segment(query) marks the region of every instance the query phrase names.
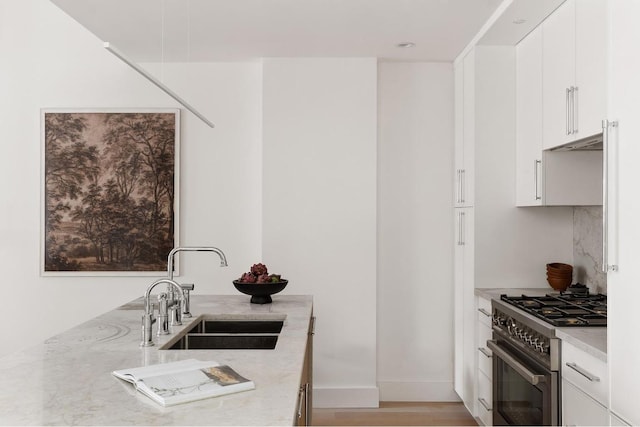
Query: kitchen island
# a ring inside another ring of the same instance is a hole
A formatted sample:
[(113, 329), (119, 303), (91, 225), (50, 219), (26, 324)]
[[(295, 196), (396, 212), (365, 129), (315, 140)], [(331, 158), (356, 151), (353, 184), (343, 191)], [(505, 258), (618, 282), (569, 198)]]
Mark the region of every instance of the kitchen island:
[[(196, 295), (191, 296), (191, 318), (183, 320), (183, 325), (174, 327), (172, 334), (158, 337), (154, 335), (155, 346), (140, 347), (143, 298), (135, 300), (49, 339), (44, 344), (0, 358), (0, 425), (292, 425), (297, 423), (299, 392), (304, 373), (309, 327), (312, 314), (312, 296), (276, 296), (272, 304), (258, 305), (249, 303), (249, 297), (238, 295)], [(163, 408), (135, 390), (132, 385), (113, 376), (112, 371), (122, 369), (190, 359), (209, 360), (228, 365), (256, 384), (254, 390)], [(223, 319), (285, 319), (274, 350), (160, 350), (162, 346), (193, 325), (200, 314)]]

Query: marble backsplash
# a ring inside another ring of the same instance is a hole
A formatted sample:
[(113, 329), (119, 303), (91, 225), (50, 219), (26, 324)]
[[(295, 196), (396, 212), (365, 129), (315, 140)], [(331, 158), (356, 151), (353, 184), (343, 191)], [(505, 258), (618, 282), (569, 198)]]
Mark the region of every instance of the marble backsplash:
[(590, 206), (588, 207), (574, 207), (573, 218), (574, 225), (573, 238), (574, 277), (572, 281), (586, 285), (591, 293), (607, 293), (607, 282), (606, 275), (602, 271), (602, 206)]

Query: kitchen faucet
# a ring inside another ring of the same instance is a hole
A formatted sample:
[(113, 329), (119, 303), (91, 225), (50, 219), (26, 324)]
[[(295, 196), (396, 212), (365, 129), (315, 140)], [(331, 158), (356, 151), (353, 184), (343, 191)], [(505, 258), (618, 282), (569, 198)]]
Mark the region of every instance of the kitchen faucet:
[[(167, 293), (167, 304), (170, 309), (171, 307), (171, 325), (182, 325), (181, 317), (191, 317), (189, 300), (190, 302), (189, 292), (195, 288), (193, 284), (178, 286), (181, 287), (182, 301), (182, 310), (175, 305), (180, 303), (175, 300), (173, 287), (168, 284)], [(215, 252), (220, 258), (220, 267), (224, 267), (228, 266), (225, 254), (220, 249), (213, 247), (176, 247), (169, 252), (167, 266), (167, 275), (170, 281), (173, 281), (174, 267), (174, 262), (175, 254), (182, 251), (203, 252)]]
[[(144, 301), (144, 313), (142, 317), (142, 340), (140, 346), (145, 347), (154, 346), (152, 335), (152, 324), (156, 322), (153, 315), (153, 306), (150, 302), (150, 296), (151, 292), (158, 284), (165, 283), (171, 288), (177, 289), (180, 296), (180, 300), (184, 299), (181, 286), (172, 280), (165, 278), (161, 278), (152, 283), (145, 292)], [(158, 335), (163, 335), (169, 333), (167, 294), (162, 292), (159, 297), (158, 330)]]

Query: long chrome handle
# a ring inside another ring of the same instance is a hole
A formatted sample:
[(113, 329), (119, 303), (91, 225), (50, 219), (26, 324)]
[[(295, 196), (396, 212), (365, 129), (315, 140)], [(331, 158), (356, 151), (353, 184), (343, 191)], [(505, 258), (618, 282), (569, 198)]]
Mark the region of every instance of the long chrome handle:
[(542, 161), (535, 158), (534, 163), (534, 174), (535, 196), (535, 200), (541, 200), (541, 196), (539, 190), (539, 169), (541, 169), (541, 165)]
[(458, 204), (462, 203), (462, 169), (458, 169), (457, 172), (457, 188), (456, 201)]
[(461, 245), (465, 245), (466, 241), (465, 224), (465, 212), (461, 212), (460, 215), (460, 237)]
[(478, 400), (483, 407), (484, 407), (487, 412), (492, 411), (492, 409), (490, 405), (482, 398), (478, 398)]
[(460, 189), (461, 187), (460, 193), (461, 203), (465, 203), (466, 196), (465, 192), (466, 178), (466, 173), (465, 169), (461, 169), (461, 182)]
[(488, 358), (492, 358), (492, 354), (490, 353), (489, 353), (487, 349), (483, 347), (478, 348), (478, 349), (482, 354)]
[(567, 361), (566, 366), (577, 372), (592, 382), (599, 382), (600, 378), (592, 374), (580, 367), (576, 364), (572, 362), (568, 362)]
[(575, 88), (576, 87), (572, 86), (569, 89), (569, 95), (570, 93), (569, 102), (569, 133), (570, 135), (574, 134), (574, 106), (575, 108), (574, 99)]
[(573, 112), (572, 133), (577, 135), (578, 131), (578, 126), (579, 120), (578, 113), (579, 115), (578, 102), (578, 87), (576, 86), (572, 88), (573, 92), (572, 93), (572, 102), (573, 106), (572, 107)]
[(491, 317), (491, 313), (486, 310), (487, 309), (482, 308), (478, 308), (478, 311), (484, 315), (488, 317)]
[(569, 135), (570, 133), (570, 119), (569, 115), (570, 105), (570, 89), (566, 87), (565, 113), (566, 125), (565, 135)]
[(609, 264), (609, 194), (609, 148), (610, 140), (609, 129), (617, 127), (618, 123), (617, 121), (609, 121), (605, 119), (602, 121), (603, 139), (603, 167), (602, 171), (603, 177), (602, 182), (603, 180), (603, 204), (602, 219), (603, 217), (602, 248), (603, 253), (602, 260), (602, 270), (605, 274), (610, 271), (616, 271), (618, 267), (616, 264)]
[(305, 395), (305, 390), (304, 386), (300, 386), (299, 390), (298, 399), (298, 411), (297, 416), (298, 414), (298, 419), (302, 419), (302, 411)]
[(544, 375), (539, 375), (532, 372), (525, 366), (508, 353), (501, 348), (499, 346), (495, 340), (488, 340), (487, 345), (493, 352), (497, 356), (524, 378), (528, 382), (532, 385), (536, 385), (547, 380)]

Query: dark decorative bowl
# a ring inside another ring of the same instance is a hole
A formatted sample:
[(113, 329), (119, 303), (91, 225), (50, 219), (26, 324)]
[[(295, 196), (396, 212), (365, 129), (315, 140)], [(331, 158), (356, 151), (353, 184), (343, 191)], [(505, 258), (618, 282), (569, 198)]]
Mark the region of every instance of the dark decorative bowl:
[(264, 304), (271, 303), (272, 301), (271, 295), (275, 294), (283, 290), (288, 285), (288, 280), (281, 280), (280, 282), (264, 283), (256, 284), (258, 283), (244, 283), (234, 279), (233, 283), (236, 289), (242, 293), (252, 296), (250, 302), (256, 304)]

